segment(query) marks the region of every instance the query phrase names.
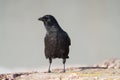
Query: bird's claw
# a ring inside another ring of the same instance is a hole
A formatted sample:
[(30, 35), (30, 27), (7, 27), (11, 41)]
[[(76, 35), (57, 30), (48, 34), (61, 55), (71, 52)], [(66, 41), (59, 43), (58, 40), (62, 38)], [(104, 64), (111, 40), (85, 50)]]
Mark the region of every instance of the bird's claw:
[(64, 73), (67, 71), (63, 70), (63, 74)]
[(59, 73), (65, 73), (67, 71), (64, 70)]
[(51, 73), (50, 69), (48, 72), (49, 73)]

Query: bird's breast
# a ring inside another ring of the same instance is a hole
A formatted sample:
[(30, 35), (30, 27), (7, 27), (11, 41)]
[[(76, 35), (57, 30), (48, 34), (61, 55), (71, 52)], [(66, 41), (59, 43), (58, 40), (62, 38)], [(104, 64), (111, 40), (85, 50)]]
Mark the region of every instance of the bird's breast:
[(57, 37), (57, 34), (55, 33), (50, 33), (46, 35), (47, 39), (50, 41), (56, 41)]

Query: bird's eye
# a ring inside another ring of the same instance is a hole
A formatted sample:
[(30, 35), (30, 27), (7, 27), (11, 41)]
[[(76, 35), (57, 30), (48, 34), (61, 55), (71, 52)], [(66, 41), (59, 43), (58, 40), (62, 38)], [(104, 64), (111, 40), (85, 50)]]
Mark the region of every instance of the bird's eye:
[(45, 21), (50, 22), (51, 21), (50, 18), (46, 17), (44, 17)]
[(48, 18), (47, 21), (50, 22), (52, 20)]
[(44, 17), (45, 20), (49, 19), (45, 17)]

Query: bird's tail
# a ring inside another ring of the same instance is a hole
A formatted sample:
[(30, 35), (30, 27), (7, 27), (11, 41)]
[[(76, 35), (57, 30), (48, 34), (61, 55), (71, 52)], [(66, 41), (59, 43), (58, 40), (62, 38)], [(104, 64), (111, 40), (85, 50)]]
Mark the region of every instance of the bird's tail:
[(69, 56), (65, 57), (68, 58), (69, 58)]

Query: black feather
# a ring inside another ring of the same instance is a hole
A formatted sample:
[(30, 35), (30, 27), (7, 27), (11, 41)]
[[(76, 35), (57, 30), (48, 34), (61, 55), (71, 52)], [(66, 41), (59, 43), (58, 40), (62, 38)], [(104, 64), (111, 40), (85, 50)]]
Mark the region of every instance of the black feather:
[(53, 58), (60, 58), (64, 59), (69, 58), (68, 53), (69, 55), (69, 46), (71, 45), (71, 41), (68, 35), (59, 25), (56, 19), (51, 15), (46, 15), (38, 19), (44, 22), (45, 27), (47, 31), (44, 41), (45, 43), (45, 54), (46, 58), (52, 59)]

